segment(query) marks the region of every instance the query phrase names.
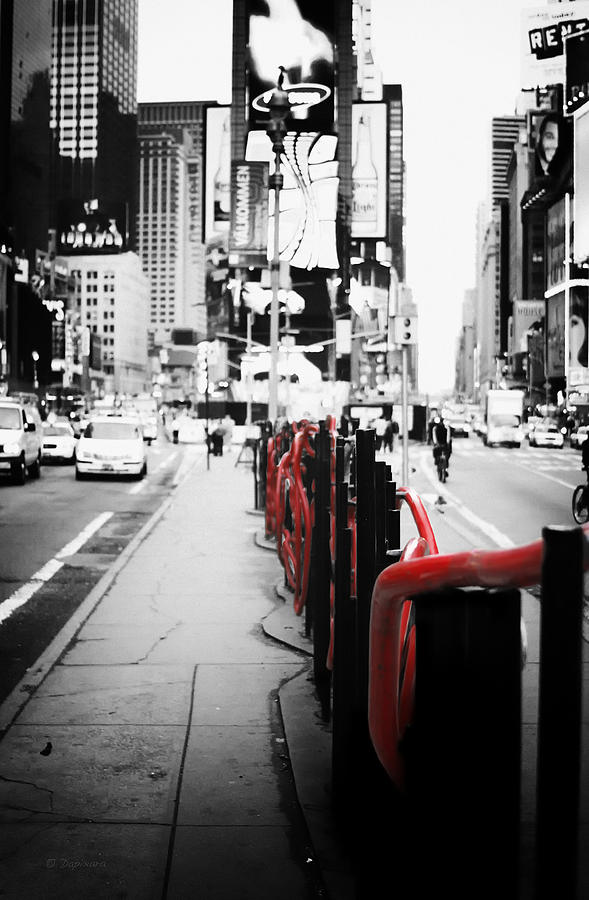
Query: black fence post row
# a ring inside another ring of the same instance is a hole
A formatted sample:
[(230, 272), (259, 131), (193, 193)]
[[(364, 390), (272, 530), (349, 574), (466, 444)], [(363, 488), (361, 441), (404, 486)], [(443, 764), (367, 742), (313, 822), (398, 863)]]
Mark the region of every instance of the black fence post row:
[(514, 900), (518, 897), (519, 820), (521, 741), (520, 733), (521, 701), (520, 595), (518, 590), (451, 589), (415, 596), (416, 666), (414, 717), (403, 743), (406, 762), (411, 825), (416, 856), (412, 859), (416, 880), (414, 887), (417, 896), (451, 896), (457, 900), (495, 900), (499, 897)]
[(542, 532), (544, 543), (540, 629), (540, 648), (536, 806), (536, 897), (540, 900), (557, 897), (561, 900), (572, 900), (576, 897), (579, 811), (582, 675), (583, 559), (584, 536), (581, 528), (545, 527)]

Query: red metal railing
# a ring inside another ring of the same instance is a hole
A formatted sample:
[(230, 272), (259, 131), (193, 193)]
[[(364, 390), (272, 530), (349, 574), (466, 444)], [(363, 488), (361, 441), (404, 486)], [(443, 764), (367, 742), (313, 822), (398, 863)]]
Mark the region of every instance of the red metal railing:
[[(377, 579), (373, 590), (370, 629), (369, 724), (371, 738), (378, 757), (389, 776), (400, 789), (404, 787), (404, 762), (398, 747), (413, 714), (413, 690), (415, 675), (415, 654), (414, 637), (407, 633), (412, 594), (454, 587), (485, 587), (520, 588), (538, 583), (541, 578), (543, 544), (541, 540), (525, 546), (507, 550), (489, 551), (475, 550), (459, 553), (418, 557), (427, 553), (428, 542), (417, 539), (416, 543), (408, 542), (402, 561), (385, 569)], [(409, 648), (403, 669), (404, 645), (408, 640)], [(589, 526), (584, 526), (585, 535), (589, 536)], [(414, 496), (410, 502), (418, 509)]]

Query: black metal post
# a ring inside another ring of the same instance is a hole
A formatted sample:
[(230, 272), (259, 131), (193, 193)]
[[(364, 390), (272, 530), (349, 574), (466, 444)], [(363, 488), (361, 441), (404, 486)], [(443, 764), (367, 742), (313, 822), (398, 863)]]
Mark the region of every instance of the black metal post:
[(376, 550), (374, 473), (375, 465), (375, 432), (371, 429), (357, 429), (356, 434), (356, 477), (357, 481), (356, 510), (357, 571), (356, 576), (358, 607), (358, 661), (357, 700), (359, 713), (363, 716), (367, 713), (368, 691), (368, 669), (370, 606), (375, 577), (375, 548)]
[[(518, 895), (521, 693), (520, 603), (519, 590), (489, 591), (473, 589), (439, 591), (415, 597), (416, 649), (415, 704), (413, 722), (404, 743), (416, 857), (410, 861), (416, 868), (415, 895), (432, 896), (451, 894), (453, 898), (516, 899)], [(424, 848), (428, 848), (427, 867), (418, 861)]]
[[(329, 545), (330, 533), (330, 436), (325, 426), (325, 422), (321, 422), (316, 444), (318, 459), (316, 482), (315, 517), (315, 527), (313, 535), (313, 548), (315, 552), (315, 563), (312, 599), (313, 608), (312, 621), (315, 683), (322, 700), (327, 701), (330, 679), (330, 673), (326, 666), (330, 640), (330, 617), (331, 550)], [(325, 687), (325, 695), (321, 692)]]
[(540, 632), (540, 660), (537, 765), (536, 897), (540, 900), (557, 897), (563, 900), (572, 900), (576, 897), (580, 772), (582, 673), (583, 552), (584, 538), (581, 528), (545, 527), (543, 531), (544, 547)]

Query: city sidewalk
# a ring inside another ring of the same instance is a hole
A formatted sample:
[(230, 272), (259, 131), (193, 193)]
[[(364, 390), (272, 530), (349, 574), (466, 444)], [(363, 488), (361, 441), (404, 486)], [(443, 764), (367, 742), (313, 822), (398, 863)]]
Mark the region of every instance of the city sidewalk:
[(273, 625), (280, 641), (266, 635), (262, 621), (280, 605), (275, 589), (281, 575), (277, 557), (254, 544), (263, 520), (252, 512), (254, 489), (250, 466), (235, 466), (237, 452), (210, 459), (210, 472), (200, 449), (186, 448), (196, 456), (193, 469), (126, 552), (114, 575), (107, 575), (87, 599), (70, 626), (40, 660), (30, 678), (2, 705), (0, 723), (3, 729), (27, 692), (33, 693), (0, 742), (0, 819), (3, 833), (0, 872), (2, 896), (18, 898), (205, 898), (215, 900), (331, 897), (344, 900), (352, 896), (351, 880), (331, 836), (329, 804), (329, 737), (316, 721), (309, 658), (294, 621)]
[[(209, 900), (299, 900), (317, 897), (351, 900), (355, 892), (349, 865), (335, 839), (330, 803), (330, 732), (321, 717), (311, 678), (311, 644), (293, 611), (273, 542), (263, 541), (263, 516), (253, 511), (254, 485), (250, 466), (236, 464), (237, 451), (210, 458), (210, 471), (201, 448), (187, 447), (195, 465), (96, 588), (0, 711), (0, 819), (3, 836), (0, 858), (0, 883), (5, 897), (66, 898), (205, 898)], [(528, 660), (523, 676), (523, 846), (527, 857), (533, 844), (538, 665), (538, 600), (523, 591), (522, 610), (528, 633)], [(463, 537), (453, 530), (443, 515), (431, 514), (434, 531), (443, 553), (466, 549)], [(398, 442), (392, 457), (385, 456), (399, 482), (401, 454)], [(588, 791), (583, 790), (582, 835), (586, 838)], [(588, 886), (587, 865), (583, 865), (580, 897)], [(586, 741), (582, 785), (589, 783)], [(586, 691), (584, 733), (589, 720)]]

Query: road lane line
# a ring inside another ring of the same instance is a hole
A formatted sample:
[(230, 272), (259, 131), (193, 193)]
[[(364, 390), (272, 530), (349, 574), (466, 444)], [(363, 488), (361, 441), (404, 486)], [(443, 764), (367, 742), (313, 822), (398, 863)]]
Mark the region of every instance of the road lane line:
[(435, 487), (440, 494), (452, 503), (453, 508), (469, 522), (474, 525), (484, 534), (498, 546), (506, 549), (516, 546), (515, 542), (511, 540), (508, 536), (501, 532), (497, 527), (478, 516), (466, 506), (451, 492), (435, 479), (433, 475), (430, 471), (424, 455), (421, 456), (420, 465), (423, 473), (431, 484)]
[(93, 520), (71, 541), (67, 544), (50, 560), (46, 563), (24, 584), (11, 595), (0, 603), (0, 624), (6, 620), (14, 611), (22, 606), (48, 581), (63, 567), (65, 558), (72, 555), (112, 516), (114, 512), (104, 512)]
[(147, 482), (144, 478), (143, 480), (129, 488), (128, 493), (131, 494), (136, 494), (140, 492), (145, 486)]

